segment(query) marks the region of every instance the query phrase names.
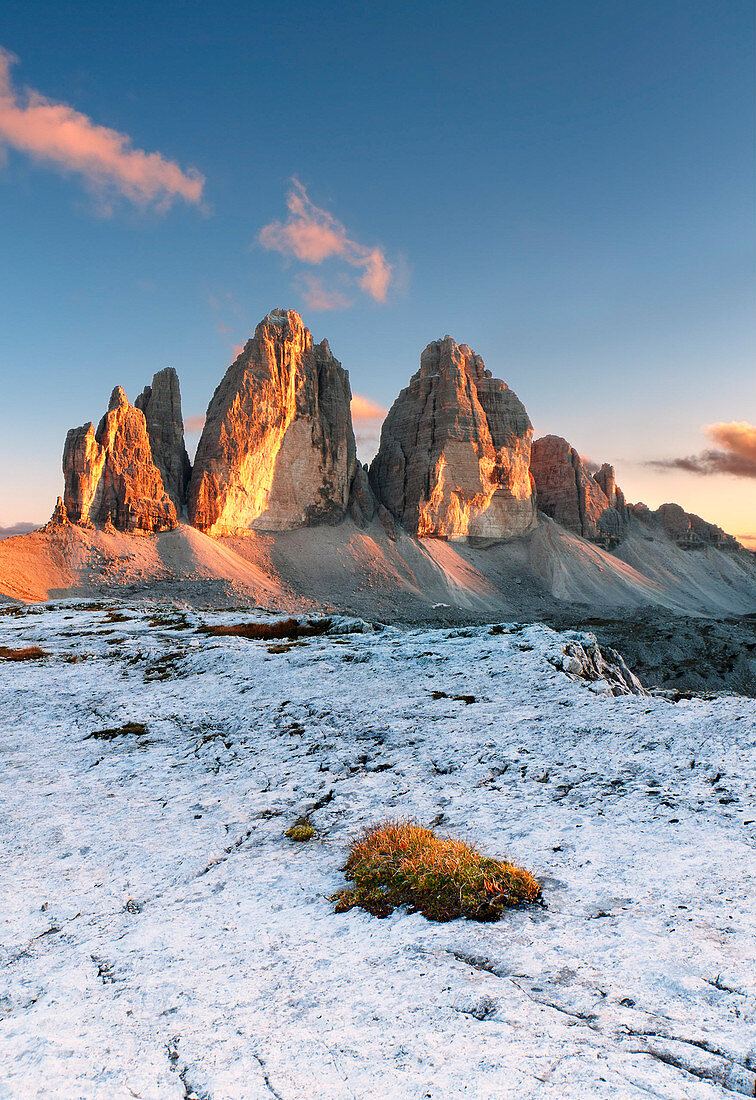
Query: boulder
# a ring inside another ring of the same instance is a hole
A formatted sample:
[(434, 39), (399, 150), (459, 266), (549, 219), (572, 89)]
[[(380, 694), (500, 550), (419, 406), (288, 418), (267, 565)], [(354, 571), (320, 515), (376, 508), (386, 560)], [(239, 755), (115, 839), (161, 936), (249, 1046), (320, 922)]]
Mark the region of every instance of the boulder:
[(478, 354), (448, 336), (427, 346), (421, 357), (420, 368), (397, 398), (383, 423), (379, 450), (370, 467), (370, 482), (379, 501), (410, 533), (423, 537), (505, 539), (520, 535), (534, 525), (535, 503), (529, 468), (532, 428), (524, 406), (502, 380), (493, 378)]
[(321, 523), (339, 523), (347, 513), (357, 461), (350, 411), (351, 395), (348, 374), (333, 356), (326, 340), (316, 345), (298, 313), (275, 309), (258, 325), (255, 334), (229, 368), (211, 400), (195, 460), (188, 496), (189, 521), (207, 534), (220, 535), (249, 530), (281, 530)]
[(153, 460), (161, 475), (164, 487), (180, 515), (185, 506), (191, 466), (184, 444), (184, 433), (179, 382), (178, 376), (174, 368), (168, 367), (154, 375), (151, 386), (147, 386), (135, 401), (135, 407), (144, 412)]
[(65, 485), (64, 504), (69, 521), (85, 525), (91, 523), (104, 524), (109, 516), (118, 530), (152, 532), (171, 529), (177, 525), (176, 508), (164, 488), (160, 471), (154, 463), (144, 413), (131, 405), (120, 386), (112, 394), (108, 410), (95, 431), (92, 423), (70, 430), (66, 439), (63, 458)]

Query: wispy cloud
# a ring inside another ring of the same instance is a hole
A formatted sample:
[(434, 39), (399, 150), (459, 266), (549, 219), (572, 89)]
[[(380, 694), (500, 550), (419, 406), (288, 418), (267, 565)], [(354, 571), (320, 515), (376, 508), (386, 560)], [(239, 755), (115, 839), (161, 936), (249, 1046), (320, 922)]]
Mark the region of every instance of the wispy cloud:
[(381, 425), (387, 414), (387, 410), (372, 400), (358, 394), (353, 394), (351, 402), (351, 412), (359, 458), (364, 462), (369, 462), (377, 452), (379, 446)]
[(351, 400), (351, 414), (354, 421), (374, 420), (375, 419), (383, 420), (387, 414), (387, 410), (375, 402), (370, 399), (360, 395), (354, 394)]
[(158, 153), (148, 153), (133, 147), (129, 136), (95, 123), (86, 115), (65, 104), (53, 102), (31, 88), (19, 93), (12, 85), (10, 69), (16, 58), (0, 47), (0, 145), (7, 144), (39, 161), (46, 162), (64, 171), (77, 173), (84, 177), (89, 186), (101, 192), (115, 191), (137, 205), (166, 209), (177, 197), (195, 205), (201, 202), (204, 184), (204, 177), (194, 169), (182, 170), (179, 165)]
[(203, 430), (206, 418), (204, 415), (189, 415), (184, 418), (184, 429), (187, 434), (199, 434)]
[[(360, 288), (377, 302), (385, 302), (392, 277), (393, 269), (381, 248), (364, 246), (350, 238), (345, 226), (327, 211), (315, 205), (310, 199), (304, 186), (294, 177), (287, 199), (289, 215), (285, 222), (274, 221), (262, 228), (257, 238), (263, 247), (312, 265), (318, 265), (328, 258), (338, 258), (362, 272), (357, 281)], [(330, 302), (334, 296), (321, 285), (320, 295), (312, 290), (308, 291), (314, 301)], [(344, 303), (336, 306), (332, 304), (318, 305), (308, 302), (314, 309), (346, 308), (349, 303), (342, 295), (336, 295)]]
[(705, 432), (719, 447), (711, 448), (694, 455), (650, 461), (647, 465), (660, 471), (677, 470), (703, 476), (722, 474), (748, 478), (756, 478), (756, 427), (746, 422), (719, 422), (705, 427)]
[(353, 304), (342, 292), (328, 290), (319, 277), (311, 273), (303, 273), (298, 280), (305, 301), (310, 308), (317, 311), (344, 310)]

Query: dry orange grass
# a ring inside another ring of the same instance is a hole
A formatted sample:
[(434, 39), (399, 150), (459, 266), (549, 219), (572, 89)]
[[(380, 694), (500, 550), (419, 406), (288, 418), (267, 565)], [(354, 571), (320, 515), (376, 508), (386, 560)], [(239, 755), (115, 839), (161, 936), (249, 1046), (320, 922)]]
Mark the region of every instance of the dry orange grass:
[(38, 646), (15, 649), (0, 646), (0, 660), (15, 661), (37, 660), (43, 658), (48, 655)]
[(200, 632), (214, 636), (234, 636), (257, 640), (294, 639), (301, 637), (324, 635), (330, 628), (332, 624), (330, 619), (312, 620), (306, 623), (301, 623), (292, 618), (286, 620), (270, 623), (248, 623), (228, 625), (211, 625), (200, 627)]
[(542, 889), (531, 873), (506, 861), (488, 858), (471, 845), (447, 836), (440, 836), (410, 819), (384, 821), (365, 828), (352, 843), (343, 871), (353, 887), (335, 894), (336, 912), (345, 912), (357, 906), (378, 917), (388, 916), (397, 906), (406, 906), (410, 912), (421, 912), (428, 920), (447, 921), (461, 917), (490, 922), (500, 918), (504, 909), (521, 903), (539, 901)]

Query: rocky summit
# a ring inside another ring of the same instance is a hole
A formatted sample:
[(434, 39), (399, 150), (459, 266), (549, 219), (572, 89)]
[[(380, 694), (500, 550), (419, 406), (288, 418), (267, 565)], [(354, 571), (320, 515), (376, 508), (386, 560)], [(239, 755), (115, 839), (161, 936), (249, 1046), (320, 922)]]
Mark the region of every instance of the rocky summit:
[(165, 489), (160, 470), (154, 462), (145, 414), (129, 402), (122, 388), (117, 385), (112, 394), (108, 410), (96, 430), (91, 422), (68, 432), (64, 449), (63, 468), (65, 483), (64, 504), (66, 513), (71, 522), (105, 524), (109, 522), (120, 530), (152, 533), (174, 528), (177, 523), (176, 507)]
[(710, 546), (726, 550), (735, 550), (739, 548), (739, 544), (735, 538), (716, 525), (706, 521), (696, 514), (686, 512), (680, 505), (673, 503), (665, 503), (653, 512), (644, 503), (629, 506), (634, 515), (644, 522), (652, 524), (662, 529), (667, 536), (680, 547), (686, 549), (703, 549)]
[(626, 516), (625, 496), (616, 486), (614, 468), (605, 463), (592, 477), (578, 452), (562, 437), (548, 435), (533, 442), (531, 458), (531, 472), (535, 482), (539, 509), (569, 530), (591, 541), (613, 545), (620, 540)]
[(151, 386), (147, 386), (135, 401), (135, 407), (144, 412), (153, 460), (160, 472), (164, 486), (179, 515), (185, 507), (191, 467), (185, 447), (179, 380), (174, 368), (168, 367), (154, 375)]
[(420, 368), (394, 402), (383, 425), (379, 449), (369, 469), (357, 462), (348, 373), (334, 357), (326, 340), (316, 345), (298, 313), (276, 308), (262, 320), (213, 393), (193, 470), (184, 445), (179, 379), (173, 367), (159, 371), (131, 406), (121, 387), (114, 389), (109, 409), (96, 431), (91, 423), (69, 431), (63, 457), (65, 491), (46, 530), (63, 534), (70, 526), (153, 533), (173, 529), (185, 513), (191, 526), (210, 536), (231, 536), (337, 525), (347, 519), (363, 530), (369, 526), (392, 542), (407, 538), (456, 540), (484, 546), (543, 531), (546, 516), (571, 533), (613, 552), (630, 554), (630, 523), (636, 520), (681, 549), (741, 550), (738, 543), (721, 529), (671, 503), (652, 512), (643, 504), (628, 505), (608, 463), (594, 471), (565, 438), (551, 435), (532, 441), (533, 429), (524, 406), (502, 380), (493, 377), (478, 354), (449, 336), (429, 344), (421, 355)]
[(298, 313), (280, 309), (272, 311), (257, 327), (254, 335), (227, 371), (211, 400), (197, 453), (189, 491), (188, 513), (191, 524), (212, 535), (233, 534), (246, 529), (279, 530), (343, 520), (348, 511), (351, 485), (357, 468), (355, 440), (350, 417), (351, 394), (348, 374), (332, 354), (326, 340), (316, 345)]
[(481, 357), (448, 336), (425, 347), (419, 370), (394, 402), (383, 426), (379, 451), (370, 468), (370, 482), (377, 497), (410, 533), (425, 537), (504, 539), (525, 533), (535, 522), (535, 501), (529, 469), (532, 427), (524, 406), (502, 380), (492, 377)]

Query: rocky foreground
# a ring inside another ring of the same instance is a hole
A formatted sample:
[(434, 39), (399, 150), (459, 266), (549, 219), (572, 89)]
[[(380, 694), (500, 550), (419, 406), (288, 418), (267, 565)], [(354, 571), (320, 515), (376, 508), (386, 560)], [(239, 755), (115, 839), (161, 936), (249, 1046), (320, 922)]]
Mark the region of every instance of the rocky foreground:
[[(263, 612), (200, 612), (155, 604), (69, 603), (12, 609), (0, 617), (0, 646), (39, 646), (48, 656), (24, 662), (0, 661), (0, 726), (3, 881), (0, 1049), (3, 1095), (98, 1100), (132, 1097), (207, 1100), (506, 1097), (719, 1099), (753, 1094), (756, 1077), (756, 806), (756, 702), (734, 696), (673, 701), (634, 693), (615, 661), (602, 666), (590, 638), (514, 623), (462, 629), (373, 629), (360, 621), (335, 619), (331, 633), (290, 643), (212, 637), (198, 629), (207, 624), (269, 620)], [(344, 884), (340, 869), (351, 833), (381, 816), (409, 814), (526, 866), (542, 881), (546, 906), (512, 911), (498, 924), (435, 924), (401, 912), (382, 922), (358, 910), (337, 916), (328, 897)], [(311, 812), (317, 839), (297, 846), (283, 832), (303, 812)]]

